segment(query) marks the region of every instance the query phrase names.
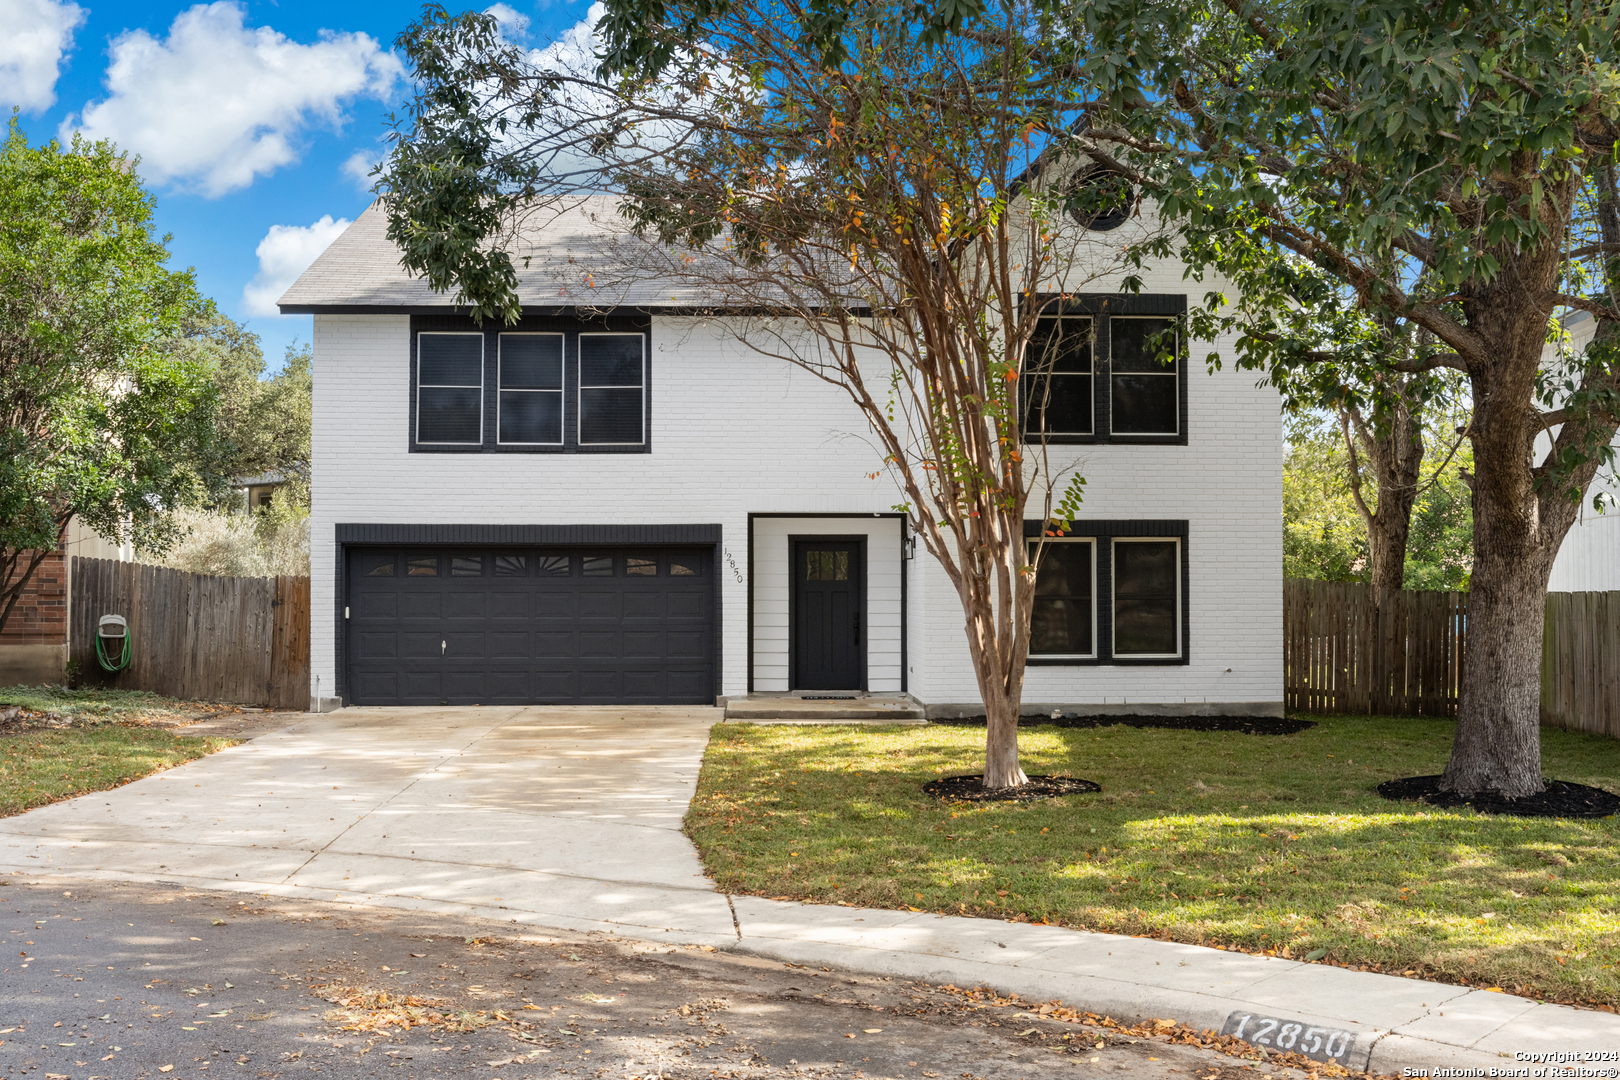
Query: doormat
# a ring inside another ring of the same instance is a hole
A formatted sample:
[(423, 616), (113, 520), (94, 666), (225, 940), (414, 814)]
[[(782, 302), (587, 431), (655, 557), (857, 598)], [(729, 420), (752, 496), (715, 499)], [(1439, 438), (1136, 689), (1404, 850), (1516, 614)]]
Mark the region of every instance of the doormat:
[(817, 700), (858, 700), (858, 695), (801, 695), (800, 700), (812, 701)]

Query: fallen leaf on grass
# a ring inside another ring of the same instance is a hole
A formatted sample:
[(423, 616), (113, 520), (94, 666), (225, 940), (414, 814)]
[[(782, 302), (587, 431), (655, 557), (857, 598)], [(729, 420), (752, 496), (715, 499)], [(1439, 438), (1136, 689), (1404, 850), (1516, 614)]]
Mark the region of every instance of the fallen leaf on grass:
[(1035, 1028), (1030, 1028), (1017, 1034), (1020, 1038), (1034, 1033), (1039, 1029)]
[(1308, 952), (1304, 958), (1308, 961), (1315, 961), (1324, 958), (1329, 951), (1325, 948), (1319, 948)]

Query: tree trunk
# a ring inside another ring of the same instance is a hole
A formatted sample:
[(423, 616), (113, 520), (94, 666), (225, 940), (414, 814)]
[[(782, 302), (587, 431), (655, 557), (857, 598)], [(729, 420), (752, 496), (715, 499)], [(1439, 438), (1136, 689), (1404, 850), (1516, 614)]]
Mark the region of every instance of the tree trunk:
[(1455, 741), (1441, 784), (1444, 789), (1468, 795), (1485, 792), (1511, 797), (1537, 794), (1543, 790), (1540, 748), (1540, 683), (1545, 602), (1550, 560), (1508, 557), (1476, 546), (1475, 569), (1468, 603), (1467, 650)]
[[(1351, 467), (1351, 488), (1368, 534), (1370, 574), (1376, 605), (1381, 609), (1390, 595), (1402, 589), (1409, 534), (1425, 450), (1420, 416), (1409, 408), (1402, 387), (1394, 407), (1380, 412), (1368, 422), (1356, 409), (1344, 411), (1344, 431)], [(1376, 508), (1368, 507), (1361, 494), (1358, 446), (1371, 466), (1376, 482)]]
[(1019, 765), (1017, 730), (1021, 706), (1021, 694), (1012, 694), (988, 692), (983, 695), (986, 712), (987, 727), (984, 784), (985, 788), (1001, 788), (1018, 786), (1027, 782), (1027, 777)]

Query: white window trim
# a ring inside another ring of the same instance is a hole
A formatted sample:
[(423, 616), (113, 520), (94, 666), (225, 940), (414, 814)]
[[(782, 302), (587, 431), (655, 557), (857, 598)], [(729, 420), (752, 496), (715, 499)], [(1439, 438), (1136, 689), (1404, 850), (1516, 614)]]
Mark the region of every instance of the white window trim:
[(1042, 660), (1074, 660), (1083, 659), (1092, 660), (1098, 658), (1098, 584), (1097, 577), (1099, 544), (1097, 537), (1075, 536), (1032, 538), (1026, 539), (1026, 553), (1033, 551), (1041, 544), (1084, 543), (1090, 546), (1090, 558), (1091, 598), (1090, 619), (1092, 634), (1092, 651), (1088, 653), (1036, 653), (1030, 650), (1026, 654), (1028, 658)]
[[(1141, 536), (1137, 537), (1114, 537), (1111, 542), (1111, 553), (1110, 640), (1114, 647), (1111, 654), (1115, 659), (1178, 659), (1182, 658), (1183, 624), (1182, 538), (1162, 536)], [(1168, 653), (1126, 653), (1118, 650), (1115, 621), (1118, 576), (1117, 561), (1114, 557), (1119, 545), (1131, 543), (1169, 543), (1174, 545), (1175, 553), (1175, 612), (1174, 639), (1177, 646), (1176, 651)]]
[[(449, 331), (422, 331), (417, 334), (416, 445), (431, 446), (482, 446), (484, 441), (483, 422), (485, 413), (484, 370), (486, 360), (484, 336), (483, 332)], [(426, 441), (421, 438), (420, 423), (422, 414), (421, 390), (442, 388), (468, 389), (473, 387), (469, 384), (424, 384), (421, 378), (421, 338), (441, 336), (477, 337), (479, 341), (479, 364), (478, 403), (479, 435), (477, 441), (459, 442), (448, 442)]]
[[(1090, 323), (1087, 333), (1087, 346), (1090, 352), (1092, 389), (1087, 397), (1090, 423), (1087, 431), (1071, 431), (1045, 430), (1038, 432), (1028, 431), (1025, 436), (1034, 435), (1038, 437), (1054, 436), (1061, 437), (1095, 437), (1097, 432), (1096, 401), (1098, 370), (1098, 362), (1096, 344), (1097, 317), (1089, 314), (1062, 314), (1054, 316), (1042, 316), (1036, 321), (1072, 321)], [(1079, 373), (1050, 372), (1047, 376), (1055, 375), (1078, 375)], [(1027, 372), (1021, 372), (1020, 377), (1026, 377)], [(1027, 346), (1024, 359), (1028, 360)]]
[[(1156, 377), (1170, 378), (1175, 383), (1174, 407), (1175, 427), (1167, 431), (1140, 431), (1120, 432), (1113, 430), (1111, 414), (1110, 435), (1128, 439), (1137, 437), (1154, 438), (1180, 435), (1180, 382), (1183, 365), (1180, 353), (1180, 333), (1178, 328), (1175, 345), (1177, 357), (1174, 367), (1168, 370), (1159, 372), (1134, 372), (1122, 373), (1133, 375), (1143, 374)], [(1110, 315), (1109, 395), (1111, 405), (1113, 400), (1113, 342), (1112, 323), (1119, 321), (1139, 321), (1150, 320), (1174, 323), (1174, 317), (1162, 315)]]
[[(566, 392), (566, 335), (560, 332), (516, 331), (498, 334), (497, 353), (497, 394), (495, 404), (495, 416), (497, 427), (497, 444), (511, 446), (564, 446), (566, 419), (561, 408)], [(501, 365), (503, 357), (501, 344), (507, 337), (556, 337), (559, 342), (560, 369), (562, 384), (557, 390), (507, 389), (502, 386)], [(501, 406), (500, 395), (506, 393), (557, 394), (559, 408), (559, 439), (550, 442), (510, 441), (500, 438)]]
[(637, 332), (612, 331), (582, 332), (577, 335), (581, 340), (587, 337), (634, 337), (638, 338), (641, 355), (640, 402), (640, 426), (641, 438), (632, 442), (586, 442), (580, 435), (578, 427), (582, 419), (582, 402), (583, 392), (588, 389), (631, 389), (624, 386), (588, 386), (583, 383), (583, 372), (580, 358), (583, 354), (583, 346), (577, 346), (576, 371), (578, 375), (576, 389), (576, 441), (578, 446), (642, 446), (646, 444), (647, 395), (647, 343), (645, 334)]

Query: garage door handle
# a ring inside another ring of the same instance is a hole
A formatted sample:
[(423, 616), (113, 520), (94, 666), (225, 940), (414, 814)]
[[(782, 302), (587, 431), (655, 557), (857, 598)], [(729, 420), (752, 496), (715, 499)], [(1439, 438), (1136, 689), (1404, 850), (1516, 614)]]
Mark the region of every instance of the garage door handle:
[(447, 642), (441, 639), (441, 657), (446, 653)]

